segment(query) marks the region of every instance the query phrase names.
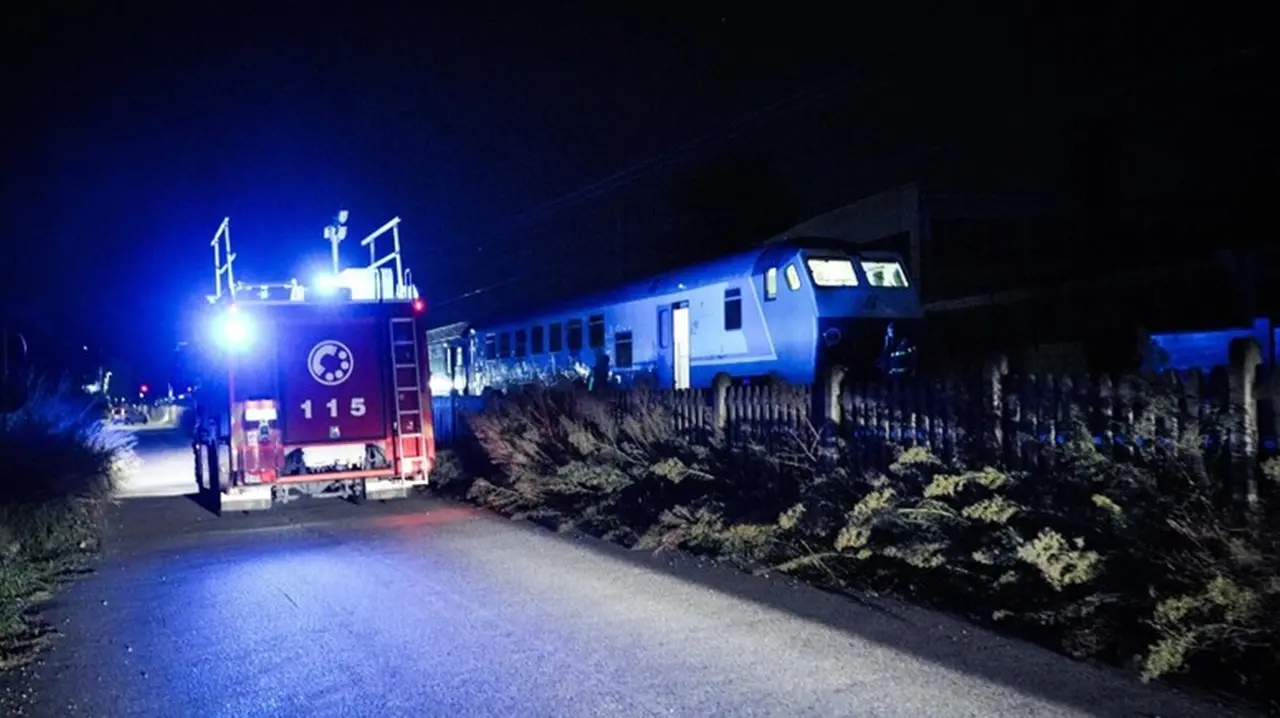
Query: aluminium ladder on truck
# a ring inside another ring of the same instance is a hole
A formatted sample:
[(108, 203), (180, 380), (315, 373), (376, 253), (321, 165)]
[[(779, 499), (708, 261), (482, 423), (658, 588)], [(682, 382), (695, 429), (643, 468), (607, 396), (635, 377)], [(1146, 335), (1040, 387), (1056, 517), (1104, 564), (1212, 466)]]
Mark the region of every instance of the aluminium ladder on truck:
[(397, 436), (397, 452), (404, 464), (401, 474), (413, 474), (422, 471), (427, 452), (426, 448), (427, 434), (424, 420), (425, 416), (422, 378), (423, 372), (418, 344), (418, 325), (416, 319), (397, 317), (391, 319), (391, 330), (396, 418), (393, 426)]
[[(427, 481), (435, 456), (425, 367), (418, 347), (423, 301), (400, 263), (397, 217), (361, 242), (370, 248), (370, 264), (365, 268), (338, 270), (336, 242), (346, 235), (331, 226), (325, 233), (335, 244), (334, 273), (311, 287), (293, 281), (271, 284), (249, 284), (234, 278), (228, 219), (224, 220), (213, 240), (215, 268), (214, 323), (222, 342), (213, 353), (217, 370), (197, 401), (217, 420), (204, 423), (193, 444), (202, 492), (217, 498), (220, 510), (259, 510), (303, 496), (343, 496), (357, 500), (399, 498)], [(394, 251), (379, 260), (373, 244), (378, 236), (391, 232)]]

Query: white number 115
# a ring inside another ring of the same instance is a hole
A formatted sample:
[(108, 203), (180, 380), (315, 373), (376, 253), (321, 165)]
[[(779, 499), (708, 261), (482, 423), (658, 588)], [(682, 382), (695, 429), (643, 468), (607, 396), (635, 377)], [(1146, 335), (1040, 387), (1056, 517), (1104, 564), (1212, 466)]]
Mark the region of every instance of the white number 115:
[[(367, 410), (363, 397), (355, 397), (350, 400), (350, 405), (349, 412), (352, 417), (359, 417), (364, 416)], [(323, 405), (328, 409), (328, 413), (331, 418), (337, 418), (339, 413), (339, 402), (335, 397)], [(305, 418), (310, 420), (313, 416), (313, 404), (311, 400), (305, 400), (301, 405)]]

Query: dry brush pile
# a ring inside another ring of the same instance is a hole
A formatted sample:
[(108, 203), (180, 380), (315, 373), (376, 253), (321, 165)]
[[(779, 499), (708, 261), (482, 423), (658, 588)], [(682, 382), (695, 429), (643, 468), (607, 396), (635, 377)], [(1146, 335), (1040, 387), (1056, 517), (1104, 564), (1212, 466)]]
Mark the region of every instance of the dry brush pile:
[(132, 458), (132, 435), (105, 424), (100, 407), (68, 385), (35, 385), (23, 408), (0, 416), (0, 670), (28, 660), (50, 635), (40, 621), (36, 610), (67, 580), (83, 570), (99, 546), (103, 525), (103, 512), (116, 476)]
[[(497, 399), (468, 420), (478, 442), (474, 454), (452, 463), (446, 455), (438, 473), (446, 490), (512, 516), (589, 533), (639, 549), (676, 549), (712, 555), (753, 571), (784, 571), (832, 589), (892, 592), (1045, 643), (1072, 655), (1136, 667), (1146, 679), (1176, 675), (1275, 702), (1273, 681), (1280, 669), (1280, 534), (1274, 522), (1244, 522), (1220, 500), (1199, 447), (1152, 442), (1121, 460), (1104, 456), (1085, 435), (1053, 450), (1051, 469), (1021, 473), (945, 464), (921, 447), (901, 450), (887, 472), (866, 475), (848, 470), (833, 451), (808, 437), (772, 437), (773, 448), (689, 442), (658, 403), (633, 396), (624, 412), (615, 403), (577, 391), (539, 389)], [(1280, 461), (1263, 466), (1267, 480), (1280, 480)]]

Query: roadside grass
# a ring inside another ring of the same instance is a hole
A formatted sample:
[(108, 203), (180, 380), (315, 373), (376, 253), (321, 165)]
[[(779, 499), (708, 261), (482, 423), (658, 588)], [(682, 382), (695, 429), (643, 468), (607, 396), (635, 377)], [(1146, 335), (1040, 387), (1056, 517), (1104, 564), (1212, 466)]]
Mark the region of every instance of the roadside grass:
[[(757, 573), (784, 572), (830, 590), (894, 594), (1045, 645), (1069, 655), (1129, 667), (1144, 680), (1169, 679), (1235, 694), (1280, 709), (1275, 682), (1280, 666), (1280, 527), (1275, 520), (1244, 522), (1225, 501), (1205, 468), (1221, 457), (1205, 456), (1199, 446), (1150, 443), (1122, 460), (1099, 453), (1083, 428), (1053, 454), (1050, 471), (1012, 472), (991, 466), (948, 465), (922, 448), (897, 449), (888, 472), (859, 472), (822, 450), (812, 436), (776, 435), (746, 446), (690, 442), (677, 431), (671, 414), (655, 402), (631, 401), (627, 412), (586, 393), (557, 389), (536, 389), (496, 399), (468, 419), (476, 444), (461, 451), (440, 453), (434, 490), (560, 530), (576, 530), (641, 550), (677, 550), (706, 555)], [(1280, 481), (1280, 461), (1262, 467), (1266, 482)]]
[(0, 671), (28, 662), (49, 639), (53, 631), (40, 620), (39, 608), (71, 579), (85, 570), (100, 547), (106, 505), (117, 477), (133, 458), (133, 435), (105, 424), (97, 404), (67, 384), (32, 383), (29, 401), (19, 410), (0, 417)]

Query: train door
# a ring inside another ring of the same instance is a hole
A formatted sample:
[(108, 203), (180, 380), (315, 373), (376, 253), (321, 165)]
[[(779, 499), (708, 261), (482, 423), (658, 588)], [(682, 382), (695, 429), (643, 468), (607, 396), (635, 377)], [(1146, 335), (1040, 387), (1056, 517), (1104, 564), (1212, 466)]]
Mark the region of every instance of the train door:
[(657, 312), (658, 332), (656, 372), (659, 388), (688, 388), (690, 384), (690, 326), (688, 301), (685, 301), (659, 307)]
[(468, 393), (470, 389), (469, 367), (471, 366), (470, 348), (469, 344), (465, 345), (460, 342), (454, 348), (455, 367), (452, 378), (454, 390), (460, 393)]
[(682, 302), (672, 306), (671, 316), (672, 320), (672, 341), (673, 381), (672, 386), (676, 389), (686, 389), (690, 387), (690, 323), (688, 302)]

